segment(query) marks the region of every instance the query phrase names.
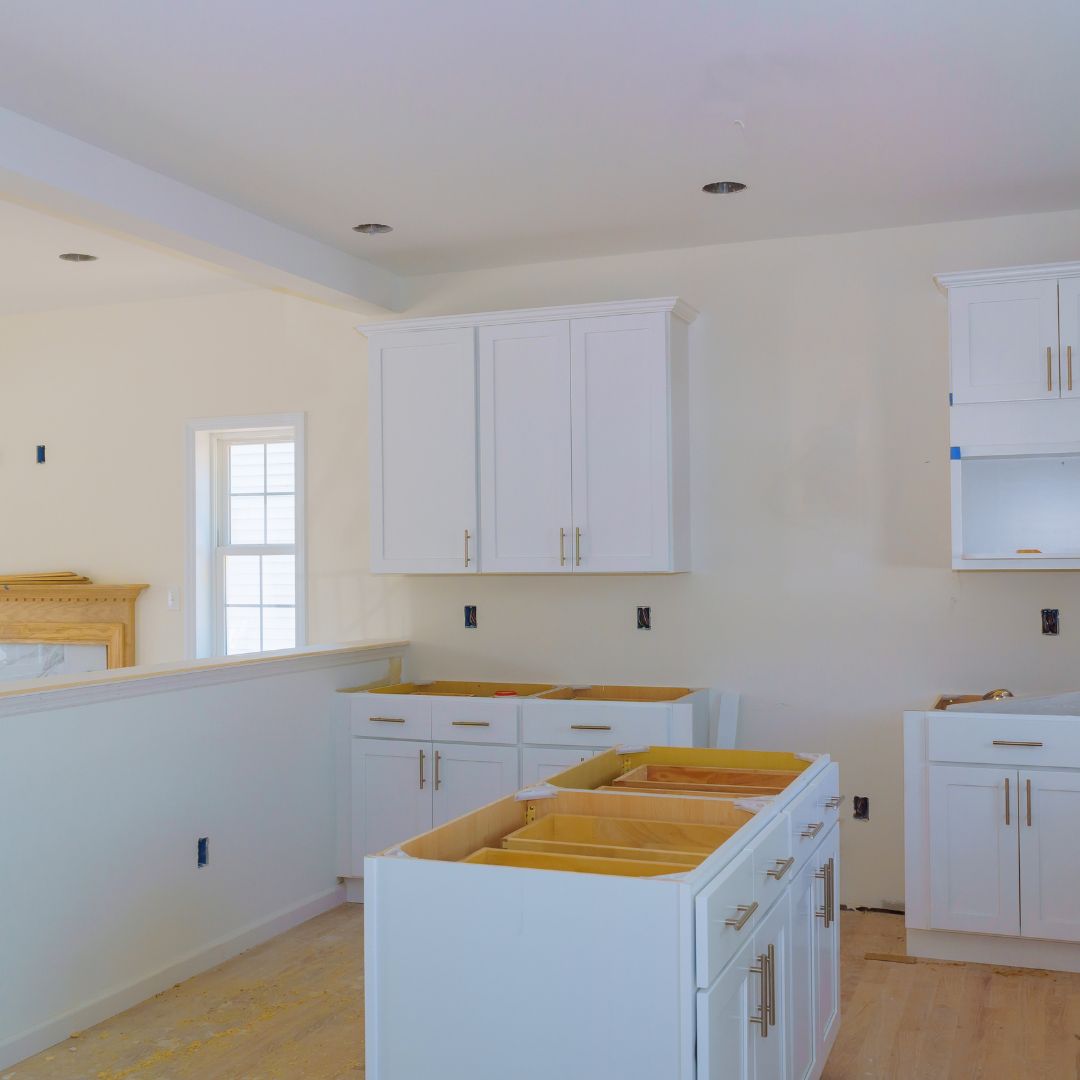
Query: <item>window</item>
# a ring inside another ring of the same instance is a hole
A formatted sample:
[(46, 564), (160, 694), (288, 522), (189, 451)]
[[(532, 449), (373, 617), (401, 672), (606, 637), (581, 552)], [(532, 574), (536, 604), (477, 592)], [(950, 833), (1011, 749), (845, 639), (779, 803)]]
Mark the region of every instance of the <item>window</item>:
[(231, 655), (292, 648), (304, 643), (303, 592), (303, 439), (302, 418), (267, 417), (244, 427), (206, 420), (189, 425), (189, 467), (194, 476), (191, 493), (190, 520), (189, 595), (195, 594), (188, 623), (190, 656)]

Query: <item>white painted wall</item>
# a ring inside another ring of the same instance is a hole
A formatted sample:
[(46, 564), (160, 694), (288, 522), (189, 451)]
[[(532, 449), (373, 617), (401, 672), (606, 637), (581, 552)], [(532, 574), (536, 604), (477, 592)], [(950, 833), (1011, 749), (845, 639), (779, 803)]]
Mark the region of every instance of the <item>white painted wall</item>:
[[(873, 905), (902, 896), (900, 712), (931, 703), (940, 691), (1009, 686), (1017, 692), (1074, 687), (1080, 578), (1066, 573), (955, 574), (949, 570), (946, 301), (930, 281), (936, 271), (1076, 258), (1080, 245), (1080, 213), (1071, 212), (536, 265), (413, 279), (411, 315), (680, 294), (703, 313), (692, 331), (694, 573), (674, 578), (368, 578), (364, 344), (349, 313), (263, 292), (0, 319), (0, 361), (9, 408), (0, 429), (0, 472), (6, 520), (28, 523), (3, 531), (3, 569), (74, 568), (104, 579), (135, 578), (153, 585), (140, 601), (145, 661), (181, 655), (183, 620), (164, 609), (164, 586), (182, 577), (182, 424), (191, 416), (306, 410), (309, 428), (311, 636), (314, 641), (387, 634), (413, 639), (413, 672), (421, 675), (634, 681), (731, 687), (743, 691), (743, 738), (751, 745), (829, 751), (842, 763), (844, 792), (871, 795), (871, 822), (845, 822), (844, 902)], [(1062, 636), (1041, 638), (1039, 608), (1062, 608)], [(634, 630), (634, 606), (654, 607), (654, 630)], [(462, 628), (464, 603), (479, 604), (479, 630)], [(33, 445), (49, 443), (49, 465), (33, 465)], [(738, 213), (734, 201), (716, 205), (716, 213)]]
[[(0, 1069), (344, 900), (337, 882), (334, 690), (384, 678), (387, 661), (353, 654), (278, 660), (270, 663), (20, 698), (0, 698), (0, 822), (4, 822), (0, 897)], [(196, 868), (198, 837), (209, 836), (210, 865)]]
[[(0, 383), (5, 405), (0, 431), (0, 487), (4, 525), (0, 541), (0, 572), (73, 569), (102, 582), (146, 582), (152, 587), (138, 600), (138, 663), (178, 660), (184, 653), (184, 614), (166, 609), (166, 588), (184, 583), (184, 426), (191, 418), (306, 412), (308, 444), (307, 497), (308, 507), (309, 641), (321, 642), (401, 635), (405, 607), (394, 599), (401, 582), (364, 578), (367, 556), (366, 373), (362, 338), (354, 331), (357, 315), (270, 291), (124, 304), (0, 317)], [(47, 464), (35, 464), (35, 445), (47, 444)]]

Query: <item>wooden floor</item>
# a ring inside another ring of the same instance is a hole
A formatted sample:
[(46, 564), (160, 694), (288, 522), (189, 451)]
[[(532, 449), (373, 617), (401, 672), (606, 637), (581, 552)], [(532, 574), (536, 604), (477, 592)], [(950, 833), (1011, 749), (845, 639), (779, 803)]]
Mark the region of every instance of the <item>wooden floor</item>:
[[(0, 1080), (350, 1080), (362, 1076), (362, 908), (346, 905), (201, 975), (0, 1074)], [(843, 912), (843, 1024), (823, 1080), (967, 1080), (1077, 1080), (1080, 1076), (1080, 976), (936, 962), (905, 964), (864, 959), (867, 953), (902, 954), (904, 922), (897, 916)]]

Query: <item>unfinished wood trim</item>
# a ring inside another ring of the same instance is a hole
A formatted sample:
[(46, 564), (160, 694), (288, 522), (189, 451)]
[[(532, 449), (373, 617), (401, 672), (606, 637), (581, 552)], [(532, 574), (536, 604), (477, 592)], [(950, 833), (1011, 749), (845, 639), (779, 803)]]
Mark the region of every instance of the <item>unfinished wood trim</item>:
[(503, 839), (502, 844), (503, 850), (542, 852), (656, 862), (677, 863), (687, 868), (697, 867), (709, 853), (689, 852), (648, 848), (625, 847), (612, 845), (579, 843), (568, 841), (520, 838), (511, 836)]
[[(0, 640), (34, 643), (95, 644), (106, 640), (109, 669), (134, 666), (136, 653), (135, 600), (148, 586), (144, 584), (120, 585), (95, 584), (68, 571), (55, 574), (13, 575), (0, 581)], [(20, 628), (45, 626), (54, 625), (59, 636), (42, 637), (36, 629), (31, 637), (20, 636)], [(100, 638), (100, 626), (120, 627), (119, 642), (111, 634), (107, 640)], [(80, 635), (78, 629), (88, 625), (99, 629)]]
[(525, 851), (514, 851), (501, 848), (483, 848), (460, 860), (465, 863), (623, 876), (636, 877), (651, 877), (674, 873), (686, 873), (688, 866), (677, 863), (651, 862), (637, 860)]

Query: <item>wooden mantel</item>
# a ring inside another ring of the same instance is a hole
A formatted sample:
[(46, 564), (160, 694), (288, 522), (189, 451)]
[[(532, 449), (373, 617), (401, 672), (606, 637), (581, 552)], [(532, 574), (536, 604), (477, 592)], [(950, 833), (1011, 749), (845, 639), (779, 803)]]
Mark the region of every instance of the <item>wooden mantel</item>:
[(69, 572), (0, 576), (0, 642), (17, 642), (31, 644), (105, 644), (109, 669), (135, 665), (135, 600), (148, 586), (144, 584), (105, 585), (93, 583), (89, 578)]

